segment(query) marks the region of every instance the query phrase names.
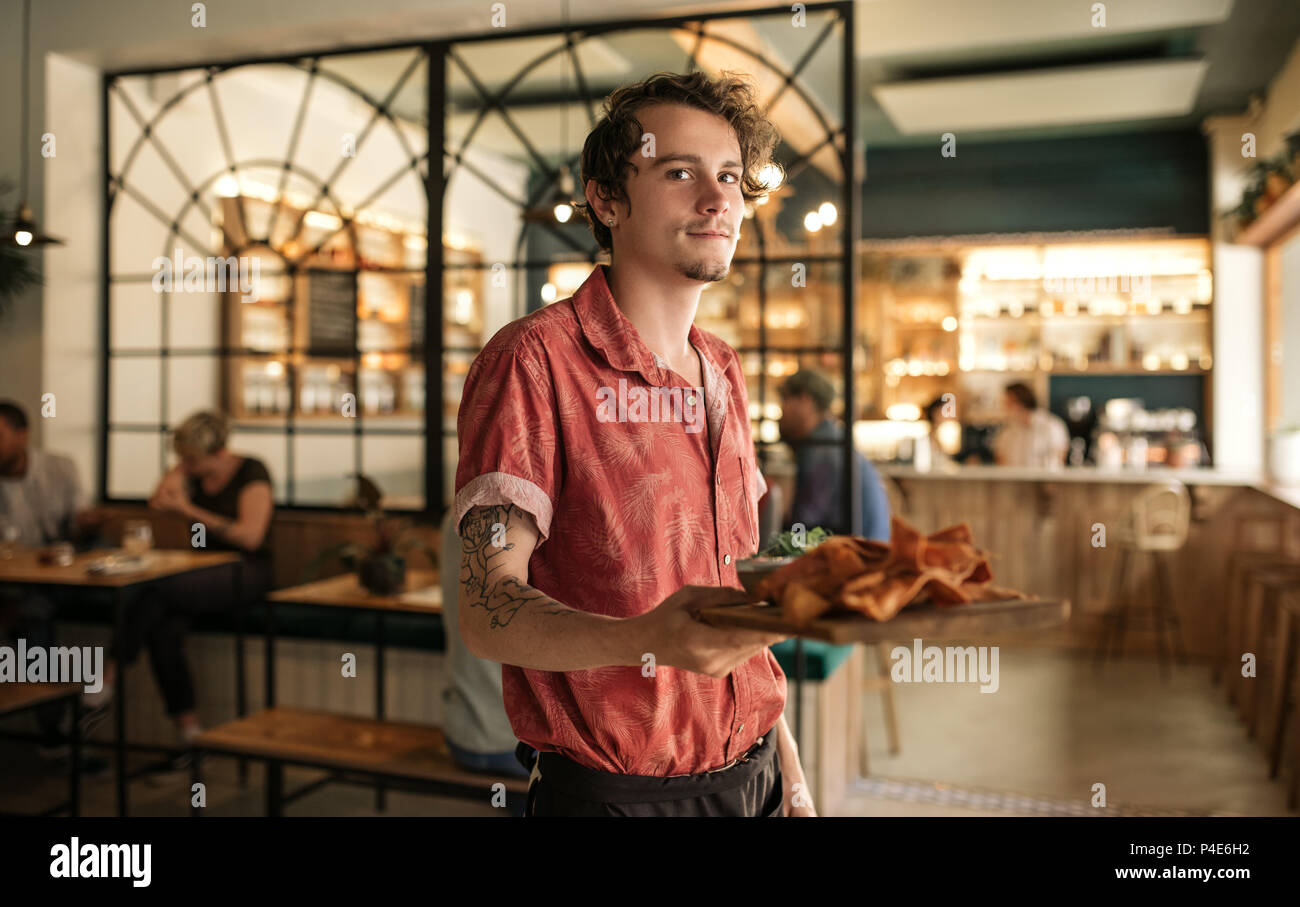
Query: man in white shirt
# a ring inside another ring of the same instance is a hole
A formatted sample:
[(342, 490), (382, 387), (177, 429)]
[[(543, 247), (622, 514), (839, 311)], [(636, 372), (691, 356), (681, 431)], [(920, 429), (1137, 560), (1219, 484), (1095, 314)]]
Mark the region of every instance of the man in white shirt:
[(1059, 468), (1064, 464), (1069, 445), (1069, 432), (1064, 420), (1046, 410), (1039, 408), (1036, 394), (1028, 385), (1017, 382), (1006, 386), (1004, 400), (1008, 416), (995, 441), (995, 455), (997, 464), (1035, 468)]
[[(88, 509), (73, 460), (29, 447), (28, 419), (23, 409), (12, 401), (0, 401), (0, 532), (5, 540), (26, 547), (42, 547), (61, 540), (73, 540), (91, 534), (107, 517), (97, 509)], [(10, 629), (15, 638), (24, 638), (29, 646), (46, 648), (55, 645), (53, 619), (57, 609), (58, 591), (49, 589), (38, 591), (0, 585), (0, 631)], [(37, 710), (37, 717), (47, 742), (42, 754), (60, 759), (67, 749), (59, 722), (64, 712), (60, 703)], [(84, 717), (83, 728), (104, 715), (105, 708), (98, 708)]]

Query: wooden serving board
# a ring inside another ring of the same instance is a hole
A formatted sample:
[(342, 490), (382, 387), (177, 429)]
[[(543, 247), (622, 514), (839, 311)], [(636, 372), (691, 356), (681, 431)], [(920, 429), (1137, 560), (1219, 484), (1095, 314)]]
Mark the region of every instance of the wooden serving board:
[(857, 613), (840, 613), (824, 616), (801, 628), (785, 621), (778, 606), (749, 604), (701, 609), (699, 618), (713, 626), (768, 631), (838, 644), (879, 642), (915, 638), (939, 640), (975, 637), (1001, 631), (1042, 629), (1064, 623), (1070, 615), (1070, 602), (1063, 599), (1028, 599), (1021, 600), (984, 601), (941, 607), (929, 602), (906, 607), (890, 620), (882, 622)]

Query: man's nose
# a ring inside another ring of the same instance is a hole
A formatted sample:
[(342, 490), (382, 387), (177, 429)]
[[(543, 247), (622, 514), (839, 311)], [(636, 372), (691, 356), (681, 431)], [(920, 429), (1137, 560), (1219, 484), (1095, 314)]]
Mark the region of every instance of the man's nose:
[(729, 209), (729, 201), (721, 186), (715, 183), (707, 184), (706, 188), (701, 194), (698, 204), (699, 209), (701, 213), (718, 214), (726, 213)]

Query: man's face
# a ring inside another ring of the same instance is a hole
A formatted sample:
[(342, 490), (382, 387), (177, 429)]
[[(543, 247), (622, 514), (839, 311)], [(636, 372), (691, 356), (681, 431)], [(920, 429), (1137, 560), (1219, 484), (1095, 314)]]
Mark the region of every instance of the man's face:
[(15, 429), (6, 418), (0, 418), (0, 463), (9, 463), (15, 460), (25, 451), (28, 441), (28, 431), (24, 429)]
[(693, 281), (714, 282), (726, 278), (737, 245), (744, 208), (740, 146), (730, 126), (722, 117), (691, 107), (675, 104), (654, 104), (637, 112), (645, 134), (654, 134), (654, 157), (643, 156), (644, 144), (633, 152), (626, 188), (629, 204), (615, 203), (618, 260), (635, 257), (650, 265), (651, 270), (671, 271)]
[(811, 397), (805, 393), (780, 396), (782, 413), (778, 424), (781, 440), (787, 443), (801, 441), (817, 423), (819, 414)]

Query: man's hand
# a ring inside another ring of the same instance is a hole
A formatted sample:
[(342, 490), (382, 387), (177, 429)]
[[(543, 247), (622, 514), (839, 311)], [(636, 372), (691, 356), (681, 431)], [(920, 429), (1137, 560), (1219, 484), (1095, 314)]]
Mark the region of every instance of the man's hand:
[(747, 599), (743, 590), (729, 587), (685, 586), (664, 600), (653, 610), (630, 620), (637, 622), (637, 638), (644, 639), (645, 651), (653, 654), (658, 664), (681, 668), (720, 679), (728, 676), (735, 668), (774, 644), (788, 638), (788, 634), (777, 634), (751, 630), (715, 628), (695, 619), (701, 608), (744, 603)]
[(92, 507), (77, 513), (73, 519), (74, 528), (81, 534), (89, 533), (97, 530), (113, 516), (110, 512), (102, 508)]

